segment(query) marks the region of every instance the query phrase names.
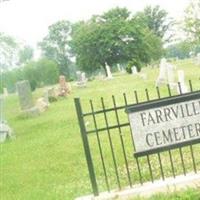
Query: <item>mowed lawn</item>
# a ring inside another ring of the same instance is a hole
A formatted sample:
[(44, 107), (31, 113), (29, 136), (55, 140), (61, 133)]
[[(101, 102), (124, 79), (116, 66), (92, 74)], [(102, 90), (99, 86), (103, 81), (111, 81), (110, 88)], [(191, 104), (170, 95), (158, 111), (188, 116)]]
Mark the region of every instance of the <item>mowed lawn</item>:
[[(74, 103), (74, 97), (80, 97), (84, 110), (89, 111), (89, 100), (92, 99), (96, 108), (99, 108), (100, 97), (104, 97), (107, 106), (112, 105), (112, 95), (115, 95), (117, 103), (120, 104), (123, 100), (123, 93), (127, 93), (128, 102), (132, 102), (134, 98), (134, 91), (137, 90), (140, 99), (145, 100), (145, 89), (148, 88), (151, 98), (156, 98), (155, 81), (159, 73), (158, 68), (143, 68), (142, 73), (147, 74), (147, 79), (143, 80), (140, 76), (136, 76), (125, 74), (115, 73), (113, 80), (106, 81), (100, 80), (89, 81), (86, 88), (77, 88), (72, 82), (72, 94), (66, 98), (60, 98), (59, 101), (52, 103), (47, 111), (43, 113), (38, 117), (34, 118), (24, 118), (20, 113), (19, 101), (17, 95), (11, 95), (5, 99), (5, 108), (6, 118), (16, 135), (16, 139), (12, 140), (0, 145), (0, 199), (5, 200), (27, 200), (31, 199), (52, 200), (60, 200), (64, 199), (69, 200), (79, 196), (85, 195), (91, 193), (91, 189), (82, 144)], [(192, 80), (194, 89), (200, 89), (200, 67), (194, 65), (191, 60), (185, 60), (176, 62), (177, 70), (182, 68), (185, 72), (186, 80)], [(43, 95), (44, 89), (42, 88), (35, 91), (33, 94), (35, 100)], [(161, 89), (161, 96), (167, 96), (167, 89), (163, 86)], [(93, 149), (98, 148), (93, 145)], [(103, 185), (101, 190), (105, 189)]]

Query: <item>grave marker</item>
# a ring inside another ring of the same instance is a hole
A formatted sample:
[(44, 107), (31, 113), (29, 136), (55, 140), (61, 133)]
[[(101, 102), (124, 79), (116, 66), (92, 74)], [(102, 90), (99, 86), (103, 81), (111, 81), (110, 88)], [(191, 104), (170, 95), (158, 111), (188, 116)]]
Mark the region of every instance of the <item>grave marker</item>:
[(105, 64), (107, 75), (107, 79), (112, 79), (113, 77), (111, 72), (110, 67), (106, 62)]
[(178, 81), (180, 85), (177, 86), (177, 91), (179, 94), (182, 93), (183, 93), (183, 94), (188, 92), (188, 89), (185, 83), (185, 75), (183, 70), (178, 70)]
[(28, 80), (23, 80), (25, 81), (21, 81), (16, 83), (16, 87), (19, 99), (21, 109), (26, 115), (31, 116), (37, 116), (39, 114), (39, 110), (34, 105), (33, 101), (32, 94), (29, 82)]
[(136, 66), (132, 66), (134, 67), (131, 67), (131, 71), (133, 75), (137, 74), (137, 70)]

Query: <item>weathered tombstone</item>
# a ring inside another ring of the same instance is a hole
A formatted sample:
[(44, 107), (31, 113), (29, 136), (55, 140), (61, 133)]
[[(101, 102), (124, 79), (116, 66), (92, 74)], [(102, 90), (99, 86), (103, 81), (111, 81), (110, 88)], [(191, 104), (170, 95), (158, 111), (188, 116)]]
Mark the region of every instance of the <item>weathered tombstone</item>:
[(65, 76), (61, 75), (59, 78), (59, 94), (57, 95), (62, 96), (67, 96), (65, 95), (70, 94), (71, 90), (71, 85), (70, 84), (66, 82)]
[(137, 70), (136, 66), (132, 66), (134, 67), (131, 67), (131, 71), (133, 75), (137, 74)]
[(162, 58), (160, 62), (159, 68), (160, 72), (159, 70), (159, 75), (156, 81), (156, 86), (158, 86), (162, 84), (167, 82), (167, 70), (166, 59), (164, 58)]
[(199, 65), (200, 67), (200, 53), (198, 53), (197, 56), (197, 65)]
[(6, 121), (0, 121), (0, 143), (6, 142), (4, 141), (8, 138), (14, 138), (12, 129), (9, 127)]
[(53, 102), (58, 100), (57, 99), (58, 94), (56, 92), (54, 87), (50, 87), (52, 88), (48, 88), (47, 90), (49, 102)]
[(183, 94), (188, 92), (188, 89), (185, 83), (185, 75), (183, 70), (178, 70), (178, 81), (180, 85), (177, 86), (177, 92), (179, 93), (183, 93)]
[(81, 80), (81, 71), (76, 71), (77, 81), (78, 82), (82, 81)]
[(23, 81), (21, 81), (16, 83), (16, 87), (18, 95), (21, 108), (22, 111), (29, 116), (37, 116), (39, 113), (38, 109), (34, 106), (32, 95), (31, 89), (30, 86), (29, 81), (25, 80)]
[(7, 88), (3, 88), (3, 93), (6, 98), (8, 96), (8, 92)]
[(87, 82), (87, 78), (86, 77), (85, 72), (78, 71), (76, 72), (77, 78), (77, 86), (81, 87), (85, 87)]
[(177, 84), (175, 82), (175, 77), (174, 72), (175, 74), (175, 68), (172, 64), (168, 63), (166, 64), (167, 66), (166, 65), (167, 69), (167, 82), (169, 85), (171, 89), (177, 88), (176, 87)]
[(82, 72), (81, 75), (81, 82), (86, 82), (86, 77), (85, 72)]
[(10, 128), (5, 120), (4, 111), (4, 107), (3, 107), (4, 105), (3, 100), (4, 102), (3, 96), (0, 96), (0, 143), (2, 143), (8, 138), (13, 138), (13, 132), (11, 128)]
[(113, 77), (111, 72), (110, 67), (106, 62), (105, 64), (107, 76), (107, 79), (112, 79)]
[(156, 86), (160, 86), (162, 84), (169, 84), (170, 88), (172, 89), (176, 87), (176, 84), (174, 80), (175, 78), (174, 74), (175, 68), (172, 64), (168, 63), (165, 58), (162, 58), (160, 64), (160, 70), (159, 75), (156, 81)]

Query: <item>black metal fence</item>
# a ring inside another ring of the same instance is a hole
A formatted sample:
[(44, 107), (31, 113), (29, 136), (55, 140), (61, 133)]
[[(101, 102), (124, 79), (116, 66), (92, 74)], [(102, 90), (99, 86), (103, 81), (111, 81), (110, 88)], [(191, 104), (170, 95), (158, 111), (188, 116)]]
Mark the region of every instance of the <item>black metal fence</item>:
[[(134, 98), (130, 100), (125, 93), (121, 96), (119, 104), (114, 96), (112, 96), (112, 100), (110, 101), (101, 98), (99, 103), (95, 106), (92, 100), (89, 101), (89, 107), (90, 111), (84, 112), (79, 98), (75, 98), (75, 103), (85, 154), (92, 188), (93, 194), (97, 196), (102, 191), (114, 189), (121, 189), (127, 186), (133, 187), (132, 186), (139, 183), (142, 184), (147, 181), (153, 181), (160, 178), (164, 180), (167, 177), (175, 176), (182, 174), (186, 175), (188, 173), (194, 171), (196, 174), (200, 169), (200, 147), (199, 143), (188, 143), (187, 146), (182, 147), (178, 147), (161, 152), (139, 156), (133, 156), (135, 150), (133, 137), (131, 133), (129, 120), (125, 110), (128, 107), (134, 105), (166, 98), (183, 95), (180, 84), (178, 82), (179, 94), (177, 95), (167, 84), (165, 95), (167, 90), (167, 96), (162, 97), (159, 87), (156, 88), (154, 98), (150, 98), (150, 93), (146, 88), (145, 93), (145, 99), (140, 100), (138, 93), (134, 90), (133, 94)], [(193, 84), (190, 80), (189, 83), (190, 93), (200, 93), (200, 86), (193, 88)]]

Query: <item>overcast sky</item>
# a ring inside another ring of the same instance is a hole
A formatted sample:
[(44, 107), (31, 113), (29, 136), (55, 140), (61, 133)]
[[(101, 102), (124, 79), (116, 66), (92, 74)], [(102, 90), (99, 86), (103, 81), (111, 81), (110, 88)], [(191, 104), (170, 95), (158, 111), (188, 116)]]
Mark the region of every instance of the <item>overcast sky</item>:
[(47, 34), (48, 26), (55, 22), (59, 20), (65, 19), (73, 22), (84, 19), (88, 19), (94, 14), (100, 14), (110, 9), (118, 6), (121, 7), (127, 7), (130, 11), (135, 12), (143, 9), (147, 5), (160, 5), (163, 9), (167, 10), (171, 17), (180, 19), (183, 15), (185, 9), (189, 2), (189, 0), (11, 0), (4, 2), (0, 1), (0, 32), (5, 32), (24, 41), (30, 45), (35, 46), (37, 42), (42, 40), (43, 37)]

